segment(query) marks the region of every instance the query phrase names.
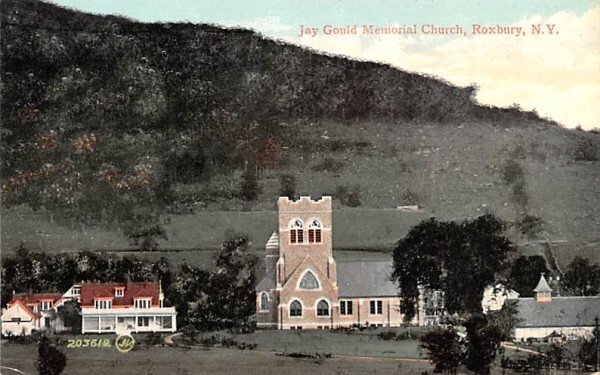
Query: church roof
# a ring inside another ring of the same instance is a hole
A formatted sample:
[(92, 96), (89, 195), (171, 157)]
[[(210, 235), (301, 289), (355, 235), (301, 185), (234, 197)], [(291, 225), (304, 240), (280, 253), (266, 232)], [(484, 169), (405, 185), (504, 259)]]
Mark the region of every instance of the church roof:
[(398, 296), (398, 291), (397, 284), (391, 281), (392, 267), (392, 262), (385, 261), (383, 262), (363, 262), (342, 262), (337, 264), (337, 282), (339, 290), (339, 298), (360, 297), (379, 297)]
[(279, 248), (279, 237), (277, 233), (278, 232), (273, 232), (270, 237), (266, 244), (266, 248)]
[(540, 277), (540, 279), (536, 287), (533, 291), (537, 293), (542, 292), (552, 292), (552, 290), (548, 284), (543, 274)]
[(276, 287), (275, 280), (276, 275), (275, 274), (275, 270), (274, 268), (271, 272), (267, 273), (263, 279), (256, 285), (255, 290), (258, 291), (265, 291), (273, 289)]
[(550, 301), (541, 303), (536, 301), (535, 298), (518, 298), (518, 318), (520, 321), (516, 327), (578, 327), (583, 326), (588, 327), (594, 325), (594, 318), (600, 315), (600, 297), (554, 297)]

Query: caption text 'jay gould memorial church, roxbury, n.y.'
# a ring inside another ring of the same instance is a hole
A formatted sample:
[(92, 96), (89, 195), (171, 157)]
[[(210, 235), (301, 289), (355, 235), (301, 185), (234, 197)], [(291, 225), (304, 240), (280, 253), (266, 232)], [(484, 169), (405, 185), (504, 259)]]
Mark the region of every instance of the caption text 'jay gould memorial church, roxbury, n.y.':
[[(325, 329), (355, 326), (399, 326), (405, 324), (400, 307), (397, 284), (391, 281), (392, 262), (377, 262), (369, 261), (336, 263), (333, 256), (332, 231), (332, 197), (325, 196), (317, 200), (306, 197), (291, 199), (284, 197), (278, 198), (278, 232), (273, 233), (266, 245), (266, 275), (256, 288), (257, 323), (259, 328), (300, 329)], [(415, 325), (436, 324), (430, 317), (425, 316), (423, 303), (419, 302), (416, 315), (411, 324)]]

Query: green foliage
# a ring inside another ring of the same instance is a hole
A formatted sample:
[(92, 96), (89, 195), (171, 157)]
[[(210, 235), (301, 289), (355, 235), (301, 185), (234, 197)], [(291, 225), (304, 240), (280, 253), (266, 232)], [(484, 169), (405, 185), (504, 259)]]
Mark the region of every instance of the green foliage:
[(600, 317), (596, 317), (596, 326), (593, 332), (593, 337), (584, 341), (579, 351), (578, 355), (580, 362), (590, 368), (595, 368), (597, 372), (600, 368), (597, 368), (597, 364), (599, 363), (598, 353), (599, 353), (598, 347), (600, 344), (600, 330), (598, 324), (598, 320)]
[(260, 192), (260, 188), (258, 182), (258, 176), (254, 168), (248, 168), (242, 176), (242, 181), (240, 185), (240, 196), (245, 200), (249, 201), (253, 201), (257, 199)]
[(229, 234), (215, 260), (215, 270), (210, 272), (183, 264), (179, 269), (170, 295), (172, 302), (177, 308), (179, 326), (188, 326), (200, 330), (211, 330), (225, 328), (242, 327), (248, 324), (248, 319), (255, 311), (255, 267), (257, 263), (257, 258), (249, 252), (249, 239), (243, 235)]
[(600, 291), (600, 265), (590, 263), (590, 260), (586, 258), (575, 257), (569, 265), (564, 273), (563, 284), (564, 288), (572, 295), (589, 296), (597, 295)]
[(600, 145), (590, 140), (580, 140), (576, 145), (573, 151), (573, 156), (575, 161), (600, 161)]
[(522, 234), (532, 238), (544, 230), (545, 223), (540, 217), (529, 215), (524, 216), (517, 224), (519, 229)]
[(508, 278), (508, 287), (518, 292), (521, 297), (533, 297), (533, 290), (537, 284), (542, 273), (549, 274), (544, 257), (537, 255), (533, 256), (520, 256), (512, 263)]
[(287, 197), (291, 199), (298, 195), (296, 184), (296, 178), (292, 175), (280, 175), (279, 179), (280, 181), (280, 189), (279, 194), (280, 196)]
[(394, 250), (393, 259), (394, 267), (393, 278), (398, 281), (402, 300), (401, 307), (405, 313), (406, 319), (411, 319), (415, 312), (414, 308), (419, 296), (418, 286), (443, 291), (446, 303), (445, 307), (450, 312), (468, 313), (481, 311), (481, 302), (485, 287), (494, 284), (508, 266), (508, 255), (512, 250), (511, 243), (503, 236), (504, 226), (501, 221), (492, 215), (485, 215), (470, 221), (459, 222), (439, 222), (433, 218), (422, 222), (413, 228), (406, 237), (400, 240)]
[(77, 301), (67, 301), (61, 306), (57, 308), (57, 313), (64, 323), (65, 327), (69, 327), (72, 333), (81, 333), (81, 323), (82, 319), (81, 314), (81, 307)]
[(45, 335), (40, 338), (37, 345), (38, 349), (37, 370), (40, 375), (57, 375), (61, 373), (66, 365), (67, 361), (65, 354), (53, 344), (52, 344), (50, 339)]
[(452, 374), (455, 374), (463, 358), (463, 349), (458, 335), (453, 328), (438, 328), (427, 333), (420, 338), (421, 345), (428, 353), (428, 357), (434, 366), (434, 371)]
[(500, 333), (500, 340), (505, 341), (509, 341), (513, 335), (513, 331), (520, 321), (518, 318), (518, 302), (515, 300), (506, 300), (500, 310), (496, 311), (488, 311), (487, 316), (488, 324), (492, 326), (497, 327)]
[(483, 314), (475, 314), (464, 323), (467, 330), (467, 349), (465, 359), (465, 364), (468, 369), (478, 374), (490, 374), (491, 366), (496, 356), (502, 340), (503, 334), (500, 328), (490, 323)]
[(351, 207), (357, 207), (361, 205), (360, 187), (357, 185), (348, 188), (348, 187), (342, 185), (338, 185), (336, 189), (334, 196), (337, 199), (344, 205)]

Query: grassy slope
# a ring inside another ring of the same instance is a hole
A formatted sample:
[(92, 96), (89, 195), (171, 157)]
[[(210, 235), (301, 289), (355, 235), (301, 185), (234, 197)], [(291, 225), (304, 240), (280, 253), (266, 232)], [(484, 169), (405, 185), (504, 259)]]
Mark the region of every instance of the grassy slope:
[[(515, 219), (514, 208), (509, 201), (509, 187), (502, 183), (501, 169), (519, 146), (523, 149), (521, 162), (525, 169), (530, 214), (540, 216), (547, 224), (547, 230), (552, 239), (566, 241), (556, 246), (558, 259), (563, 266), (578, 253), (597, 260), (599, 248), (597, 229), (600, 225), (600, 162), (574, 162), (573, 151), (579, 141), (587, 139), (599, 145), (600, 135), (561, 129), (541, 120), (524, 116), (505, 116), (492, 121), (469, 118), (431, 122), (398, 119), (347, 121), (339, 118), (328, 121), (324, 115), (320, 120), (294, 122), (294, 133), (298, 137), (283, 151), (288, 163), (279, 170), (266, 172), (260, 177), (263, 190), (258, 201), (249, 207), (253, 212), (217, 211), (222, 208), (241, 209), (244, 204), (234, 199), (222, 199), (208, 206), (209, 212), (196, 211), (194, 215), (174, 216), (167, 228), (170, 240), (160, 244), (165, 249), (218, 247), (226, 229), (236, 229), (251, 235), (256, 249), (260, 249), (275, 225), (274, 205), (279, 187), (278, 176), (284, 173), (295, 174), (301, 194), (332, 193), (340, 185), (360, 187), (364, 210), (336, 210), (335, 244), (337, 248), (390, 247), (421, 216), (387, 211), (401, 204), (421, 204), (430, 214), (443, 219), (464, 219), (489, 211), (508, 220)], [(2, 250), (9, 250), (22, 241), (30, 242), (46, 251), (70, 251), (82, 249), (124, 249), (129, 244), (119, 231), (96, 228), (72, 229), (51, 223), (45, 214), (31, 214), (18, 208), (2, 212)], [(298, 61), (312, 57), (308, 52), (259, 40), (257, 51), (265, 51), (264, 58), (272, 63), (283, 56), (291, 56)], [(77, 27), (99, 28), (108, 20), (79, 14), (78, 18), (46, 4), (55, 19), (48, 25), (55, 28), (76, 18)], [(180, 187), (182, 191), (198, 189), (211, 192), (235, 189), (240, 180), (238, 172), (221, 183), (211, 182), (208, 188), (202, 183)], [(301, 145), (324, 144), (326, 140), (371, 142), (367, 148), (309, 149)], [(342, 64), (351, 80), (369, 69), (391, 70), (382, 66), (351, 64), (342, 59), (331, 59), (327, 64)], [(218, 44), (224, 51), (239, 44), (238, 38), (257, 40), (257, 35), (222, 32)], [(327, 156), (344, 164), (338, 172), (316, 172), (310, 168), (322, 162)], [(293, 83), (306, 84), (303, 70), (294, 65), (289, 74)], [(69, 106), (69, 102), (63, 100), (47, 114), (51, 121)], [(261, 54), (256, 52), (250, 72), (257, 68), (263, 69)], [(544, 253), (539, 246), (523, 246), (522, 251), (529, 254)], [(141, 46), (153, 38), (136, 40), (129, 33), (126, 42)], [(202, 57), (203, 48), (195, 48), (193, 58)], [(432, 82), (414, 77), (411, 88), (415, 90), (416, 82)], [(129, 24), (124, 19), (110, 18), (112, 23)], [(94, 119), (78, 118), (79, 127)], [(446, 104), (452, 103), (454, 93), (449, 90)], [(30, 8), (30, 20), (40, 16)], [(132, 54), (130, 63), (138, 60), (138, 55)], [(24, 9), (32, 2), (23, 2)], [(307, 100), (306, 105), (319, 101)], [(406, 73), (396, 73), (407, 79)], [(180, 254), (176, 258), (180, 260), (186, 256)], [(311, 62), (328, 60), (317, 58)], [(218, 85), (228, 85), (217, 80)]]

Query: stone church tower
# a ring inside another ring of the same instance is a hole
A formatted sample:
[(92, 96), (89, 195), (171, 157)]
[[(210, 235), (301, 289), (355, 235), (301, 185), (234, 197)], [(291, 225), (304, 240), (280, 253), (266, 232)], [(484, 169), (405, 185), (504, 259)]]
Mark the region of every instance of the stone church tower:
[(256, 288), (265, 292), (257, 294), (258, 318), (259, 326), (272, 326), (280, 328), (294, 328), (298, 326), (309, 328), (322, 328), (330, 326), (337, 309), (338, 291), (336, 276), (336, 264), (333, 258), (332, 233), (332, 204), (331, 197), (326, 196), (316, 200), (304, 196), (294, 201), (284, 196), (278, 199), (278, 233), (273, 233), (266, 246), (266, 277)]

